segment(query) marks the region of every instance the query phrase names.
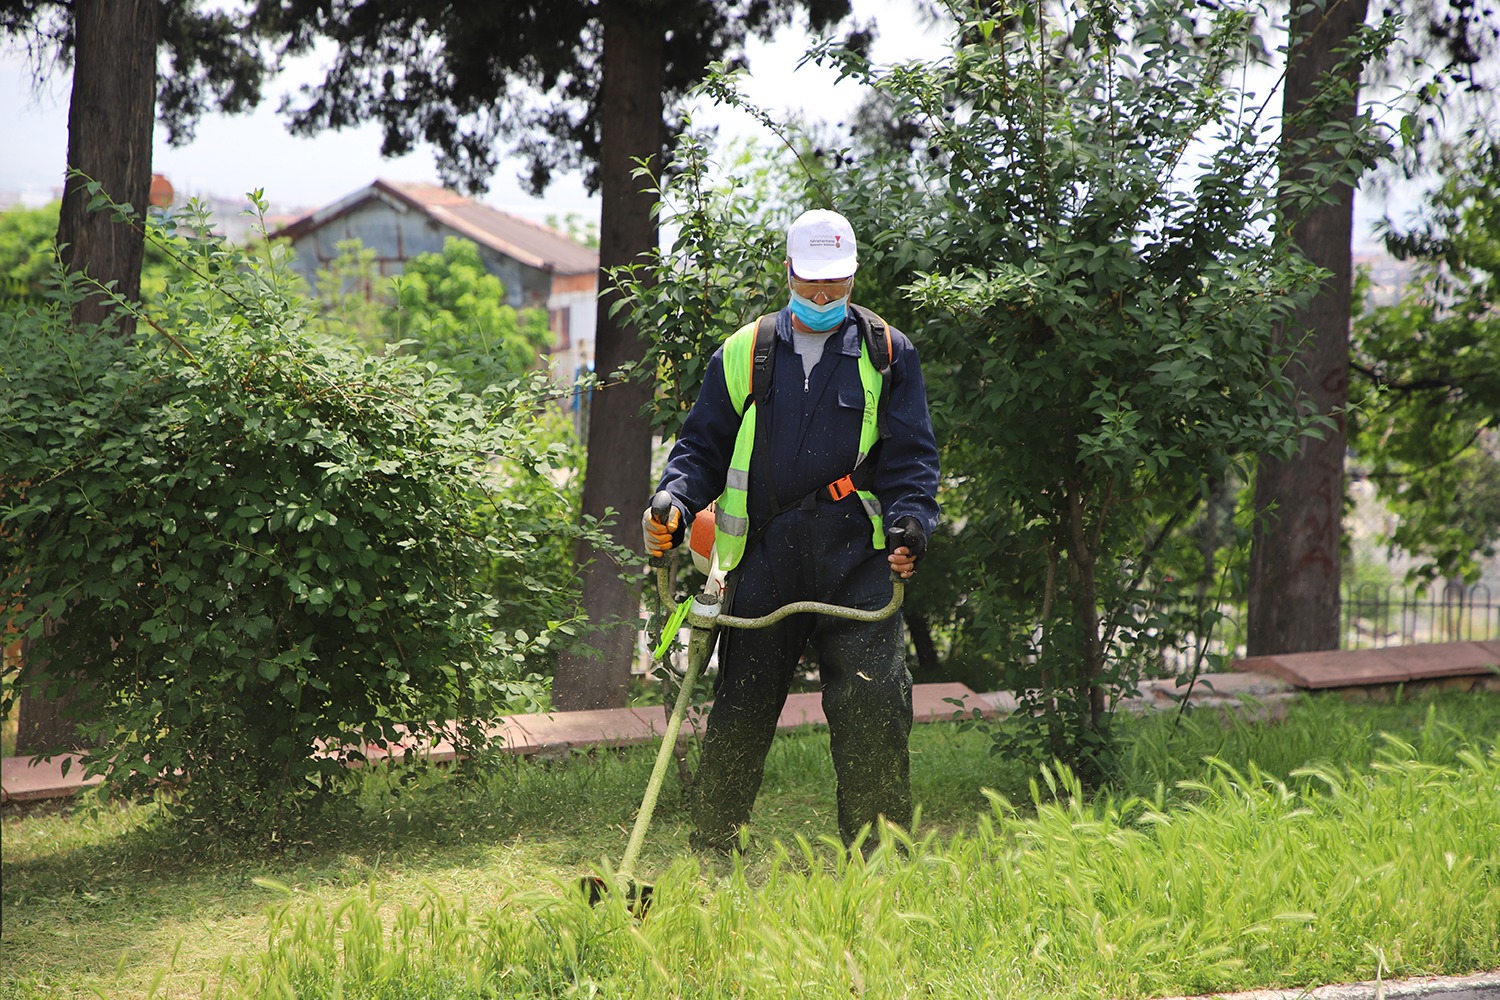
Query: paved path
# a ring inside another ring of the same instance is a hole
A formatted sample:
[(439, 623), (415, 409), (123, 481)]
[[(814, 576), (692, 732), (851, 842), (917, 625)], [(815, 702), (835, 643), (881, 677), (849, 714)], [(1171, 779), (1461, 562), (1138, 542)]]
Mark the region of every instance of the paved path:
[[(1187, 695), (1194, 707), (1232, 711), (1252, 710), (1272, 719), (1285, 713), (1288, 702), (1302, 691), (1338, 689), (1353, 697), (1397, 685), (1440, 685), (1500, 691), (1500, 641), (1478, 641), (1359, 650), (1280, 655), (1234, 661), (1232, 673), (1203, 675)], [(665, 710), (654, 707), (510, 716), (503, 718), (490, 733), (497, 746), (517, 755), (560, 754), (577, 747), (633, 745), (653, 741), (665, 727)], [(33, 765), (28, 758), (4, 758), (0, 771), (0, 802), (22, 801), (69, 796), (101, 779), (84, 779), (71, 754)], [(913, 691), (915, 719), (920, 722), (940, 721), (978, 709), (989, 718), (1012, 713), (1018, 703), (1009, 691), (977, 694), (961, 683), (917, 684)], [(1140, 695), (1122, 704), (1124, 709), (1137, 712), (1177, 708), (1185, 693), (1173, 680), (1142, 682)], [(818, 693), (790, 695), (779, 721), (780, 728), (826, 724)], [(451, 761), (456, 755), (451, 742), (418, 748), (422, 755), (437, 762)], [(369, 757), (379, 760), (392, 752), (369, 748)]]
[[(577, 747), (634, 745), (655, 741), (666, 728), (666, 711), (659, 707), (650, 707), (506, 716), (489, 732), (497, 747), (517, 755), (564, 754)], [(71, 796), (85, 786), (98, 784), (102, 778), (83, 779), (75, 754), (33, 764), (25, 757), (7, 757), (0, 761), (0, 802), (18, 802)], [(956, 713), (971, 714), (975, 708), (988, 715), (996, 714), (991, 704), (961, 683), (915, 684), (913, 691), (914, 718), (920, 723), (952, 719)], [(826, 725), (819, 694), (807, 693), (789, 695), (778, 722), (779, 729), (790, 729), (805, 725)], [(438, 762), (451, 762), (457, 755), (451, 742), (441, 741), (434, 745), (415, 748), (424, 758)], [(389, 750), (367, 747), (367, 756), (376, 761), (405, 751), (399, 746)]]
[(1473, 641), (1416, 645), (1367, 650), (1333, 651), (1258, 657), (1236, 661), (1234, 669), (1279, 677), (1300, 688), (1318, 689), (1411, 683), (1490, 675), (1500, 666), (1500, 641)]

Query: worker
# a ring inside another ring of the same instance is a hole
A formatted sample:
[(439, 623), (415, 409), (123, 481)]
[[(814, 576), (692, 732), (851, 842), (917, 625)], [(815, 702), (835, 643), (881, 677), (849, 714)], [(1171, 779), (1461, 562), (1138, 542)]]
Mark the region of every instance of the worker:
[[(788, 306), (741, 329), (715, 352), (657, 488), (672, 495), (672, 510), (663, 526), (647, 510), (642, 519), (646, 551), (658, 557), (682, 541), (685, 528), (699, 512), (718, 500), (718, 539), (727, 552), (724, 610), (738, 617), (758, 617), (793, 601), (811, 600), (864, 609), (882, 608), (891, 598), (891, 573), (910, 579), (938, 522), (938, 459), (917, 352), (908, 337), (850, 303), (857, 265), (856, 239), (849, 221), (836, 212), (815, 209), (798, 217), (787, 232)], [(805, 650), (815, 651), (836, 776), (839, 833), (848, 845), (883, 819), (906, 828), (912, 816), (908, 742), (913, 717), (904, 625), (900, 614), (866, 623), (801, 612), (763, 629), (724, 629), (719, 637), (719, 668), (693, 795), (694, 848), (733, 851), (750, 816), (780, 712)], [(759, 362), (748, 348), (758, 334), (770, 349)], [(871, 355), (871, 342), (890, 365), (882, 378)], [(763, 377), (750, 396), (745, 382)]]

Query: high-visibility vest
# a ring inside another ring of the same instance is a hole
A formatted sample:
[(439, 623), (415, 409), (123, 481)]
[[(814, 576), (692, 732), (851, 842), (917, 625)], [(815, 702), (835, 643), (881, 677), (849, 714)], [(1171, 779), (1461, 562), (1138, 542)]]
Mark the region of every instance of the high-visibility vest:
[[(708, 552), (695, 522), (695, 540), (689, 542), (701, 570), (726, 574), (738, 565), (744, 554), (749, 531), (748, 497), (751, 463), (756, 438), (757, 400), (767, 391), (774, 348), (774, 315), (743, 325), (724, 342), (722, 362), (729, 397), (741, 419), (723, 492), (712, 516), (712, 547)], [(818, 490), (836, 501), (855, 492), (872, 523), (872, 544), (877, 551), (886, 545), (880, 501), (871, 490), (858, 488), (852, 479), (882, 435), (884, 386), (890, 377), (891, 341), (888, 326), (875, 314), (856, 306), (855, 314), (862, 333), (859, 366), (864, 402), (859, 445), (848, 475)], [(879, 366), (871, 356), (872, 339), (884, 364)], [(757, 393), (754, 378), (758, 372), (762, 383)]]

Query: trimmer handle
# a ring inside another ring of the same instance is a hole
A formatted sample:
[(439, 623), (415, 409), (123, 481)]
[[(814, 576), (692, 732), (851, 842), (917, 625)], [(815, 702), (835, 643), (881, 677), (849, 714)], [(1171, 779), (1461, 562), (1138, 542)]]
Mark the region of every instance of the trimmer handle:
[[(668, 491), (662, 490), (653, 495), (650, 506), (650, 516), (657, 524), (666, 526), (669, 522), (673, 508), (673, 497)], [(666, 553), (662, 555), (649, 558), (649, 563), (652, 567), (660, 569), (667, 565)]]
[(658, 491), (653, 497), (650, 506), (652, 519), (657, 523), (664, 526), (668, 523), (673, 507), (673, 496), (667, 491)]

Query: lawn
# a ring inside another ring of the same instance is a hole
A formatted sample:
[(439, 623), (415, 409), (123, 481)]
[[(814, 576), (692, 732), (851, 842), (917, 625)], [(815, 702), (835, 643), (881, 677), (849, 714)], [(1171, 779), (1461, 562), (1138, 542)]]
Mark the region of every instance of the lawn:
[(355, 777), (356, 791), (336, 822), (300, 842), (250, 854), (216, 844), (145, 806), (86, 802), (75, 808), (8, 812), (4, 819), (0, 997), (556, 997), (1140, 997), (1428, 974), (1461, 974), (1500, 966), (1500, 694), (1449, 694), (1357, 706), (1331, 696), (1301, 699), (1282, 723), (1240, 724), (1201, 714), (1174, 730), (1169, 715), (1126, 721), (1120, 772), (1109, 795), (1079, 796), (1068, 775), (991, 756), (986, 734), (944, 723), (916, 727), (912, 776), (922, 815), (913, 837), (888, 837), (867, 861), (837, 851), (826, 732), (806, 730), (777, 738), (743, 863), (692, 854), (680, 794), (670, 782), (639, 869), (657, 883), (652, 910), (637, 922), (617, 898), (591, 909), (571, 886), (619, 856), (650, 765), (651, 749), (578, 755), (563, 761), (504, 761), (488, 776), (386, 770)]

